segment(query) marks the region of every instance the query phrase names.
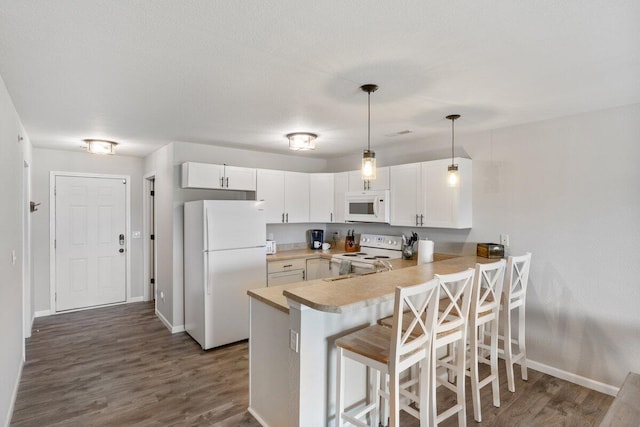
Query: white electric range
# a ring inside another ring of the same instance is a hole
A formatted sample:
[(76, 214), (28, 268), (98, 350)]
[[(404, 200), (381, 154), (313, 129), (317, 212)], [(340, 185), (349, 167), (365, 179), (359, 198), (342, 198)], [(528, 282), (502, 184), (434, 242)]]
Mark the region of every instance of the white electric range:
[[(362, 234), (360, 238), (360, 252), (349, 252), (333, 255), (331, 259), (332, 264), (332, 268), (336, 268), (344, 274), (359, 274), (370, 273), (379, 270), (392, 270), (388, 260), (393, 259), (398, 259), (402, 257), (402, 238), (397, 236)], [(351, 263), (348, 269), (348, 263)]]

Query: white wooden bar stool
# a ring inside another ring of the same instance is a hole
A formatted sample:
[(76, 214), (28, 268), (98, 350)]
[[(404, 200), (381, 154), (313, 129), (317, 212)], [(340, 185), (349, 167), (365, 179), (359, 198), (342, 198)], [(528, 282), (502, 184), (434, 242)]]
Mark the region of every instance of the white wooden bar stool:
[[(505, 360), (509, 391), (515, 392), (515, 382), (513, 366), (516, 362), (520, 362), (522, 379), (527, 381), (527, 373), (525, 335), (525, 317), (526, 295), (531, 259), (531, 252), (524, 255), (508, 257), (505, 284), (502, 297), (500, 325), (502, 325), (503, 335), (499, 336), (499, 340), (503, 343), (502, 348), (498, 350)], [(518, 328), (516, 338), (512, 336), (511, 314), (513, 310), (518, 310)], [(512, 344), (517, 347), (517, 354), (513, 353)]]
[[(470, 369), (466, 372), (470, 379), (475, 421), (481, 422), (480, 389), (489, 384), (492, 385), (493, 406), (500, 407), (498, 364), (498, 331), (500, 300), (504, 282), (505, 260), (501, 260), (497, 262), (485, 264), (476, 264), (475, 275), (469, 315), (469, 357), (468, 364)], [(480, 381), (479, 375), (479, 362), (490, 364), (490, 374)], [(485, 330), (484, 325), (489, 325), (489, 345), (484, 344)], [(488, 351), (489, 359), (484, 356)]]
[[(336, 340), (337, 352), (337, 365), (336, 426), (342, 426), (345, 421), (357, 426), (378, 426), (378, 417), (381, 410), (380, 397), (388, 399), (390, 410), (389, 427), (399, 427), (399, 415), (401, 408), (420, 420), (420, 426), (428, 426), (428, 411), (420, 412), (400, 401), (400, 395), (407, 398), (409, 402), (421, 400), (421, 407), (426, 408), (428, 395), (423, 393), (420, 397), (413, 394), (400, 383), (400, 375), (415, 365), (421, 364), (426, 368), (421, 370), (420, 381), (427, 388), (429, 369), (426, 369), (433, 335), (432, 330), (436, 315), (439, 290), (438, 281), (434, 279), (423, 284), (401, 288), (396, 287), (394, 304), (393, 327), (389, 328), (376, 324), (351, 333)], [(357, 361), (376, 371), (374, 389), (372, 400), (363, 408), (358, 408), (355, 414), (346, 413), (344, 398), (345, 357)], [(388, 375), (389, 391), (381, 390), (380, 377), (382, 373), (385, 383)]]
[[(434, 338), (430, 356), (431, 364), (429, 398), (430, 423), (434, 426), (457, 413), (459, 426), (466, 426), (465, 371), (465, 367), (468, 318), (474, 281), (475, 269), (469, 269), (462, 272), (444, 275), (435, 275), (439, 282), (440, 292), (440, 302), (434, 330)], [(436, 394), (436, 389), (439, 384), (456, 393), (456, 404), (440, 414), (437, 413)], [(447, 373), (452, 372), (451, 376), (447, 375), (454, 383), (438, 378), (435, 370), (439, 367), (444, 367)], [(445, 356), (438, 359), (437, 351), (444, 348), (450, 348), (454, 351), (447, 352)]]

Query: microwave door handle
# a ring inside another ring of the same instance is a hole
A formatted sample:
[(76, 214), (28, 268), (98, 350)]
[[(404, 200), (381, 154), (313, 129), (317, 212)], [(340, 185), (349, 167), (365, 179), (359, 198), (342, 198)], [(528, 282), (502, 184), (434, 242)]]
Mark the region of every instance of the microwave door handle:
[(374, 217), (378, 218), (379, 204), (379, 199), (376, 195), (375, 201), (373, 205)]

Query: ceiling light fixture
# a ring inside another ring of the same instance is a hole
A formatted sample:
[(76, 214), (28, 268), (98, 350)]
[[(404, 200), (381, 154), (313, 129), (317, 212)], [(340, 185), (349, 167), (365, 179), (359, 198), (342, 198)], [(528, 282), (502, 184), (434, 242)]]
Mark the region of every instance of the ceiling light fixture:
[(286, 135), (289, 141), (289, 149), (297, 151), (315, 150), (315, 142), (317, 135), (312, 133), (302, 132), (297, 132), (295, 133), (291, 133)]
[(375, 153), (370, 148), (370, 135), (371, 131), (370, 118), (370, 95), (378, 89), (378, 86), (374, 84), (365, 84), (360, 87), (361, 90), (368, 93), (368, 126), (367, 149), (363, 153), (361, 172), (362, 180), (376, 180), (376, 164)]
[(85, 139), (84, 141), (87, 145), (86, 149), (89, 153), (96, 154), (108, 154), (110, 155), (115, 154), (115, 147), (119, 144), (112, 141), (96, 139)]
[(459, 179), (458, 174), (458, 165), (454, 163), (454, 122), (461, 117), (458, 113), (446, 116), (446, 120), (447, 119), (451, 120), (452, 130), (452, 138), (451, 159), (452, 159), (451, 163), (448, 167), (448, 183), (450, 187), (457, 187)]

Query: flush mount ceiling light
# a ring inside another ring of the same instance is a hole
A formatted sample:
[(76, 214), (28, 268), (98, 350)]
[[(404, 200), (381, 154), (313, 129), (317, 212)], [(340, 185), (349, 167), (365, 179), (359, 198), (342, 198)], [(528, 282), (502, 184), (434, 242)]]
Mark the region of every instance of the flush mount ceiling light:
[(315, 140), (317, 139), (317, 135), (312, 133), (304, 132), (298, 132), (294, 133), (290, 133), (286, 135), (289, 141), (289, 149), (297, 151), (315, 150)]
[(115, 154), (115, 148), (118, 144), (115, 142), (106, 140), (94, 139), (85, 139), (84, 141), (87, 145), (86, 149), (89, 153), (96, 154), (108, 154), (110, 155)]
[(361, 90), (368, 93), (368, 126), (367, 149), (363, 153), (361, 172), (362, 180), (376, 180), (376, 164), (375, 153), (370, 148), (370, 128), (371, 130), (370, 121), (370, 95), (378, 89), (378, 86), (374, 84), (366, 84), (360, 87)]
[(451, 157), (452, 161), (448, 168), (448, 183), (450, 187), (457, 187), (459, 179), (458, 174), (458, 165), (454, 163), (454, 122), (461, 117), (458, 113), (446, 116), (446, 120), (447, 119), (451, 120), (452, 130), (452, 140)]

